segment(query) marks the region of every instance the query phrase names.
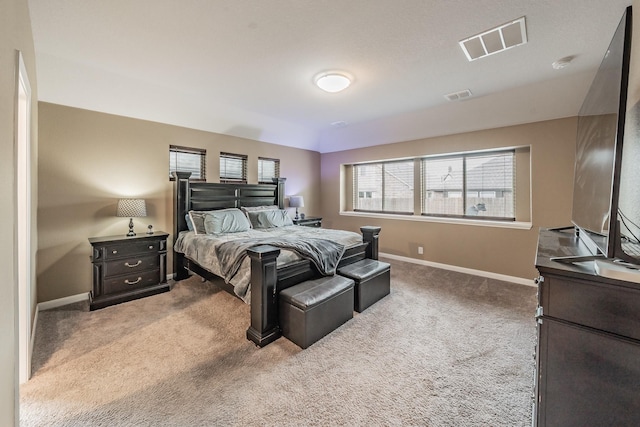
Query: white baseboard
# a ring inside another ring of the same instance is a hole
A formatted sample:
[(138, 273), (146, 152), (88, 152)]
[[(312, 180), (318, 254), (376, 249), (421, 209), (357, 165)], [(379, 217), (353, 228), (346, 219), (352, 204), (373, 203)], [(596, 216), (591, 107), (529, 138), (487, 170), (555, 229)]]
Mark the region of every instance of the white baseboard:
[(379, 253), (379, 256), (406, 262), (437, 268), (473, 275), (524, 285), (534, 287), (536, 286), (533, 279), (528, 279), (479, 270), (428, 261), (385, 253)]
[(89, 292), (85, 293), (74, 295), (53, 300), (48, 301), (37, 304), (37, 310), (47, 310), (59, 307), (77, 302), (84, 301), (89, 299)]

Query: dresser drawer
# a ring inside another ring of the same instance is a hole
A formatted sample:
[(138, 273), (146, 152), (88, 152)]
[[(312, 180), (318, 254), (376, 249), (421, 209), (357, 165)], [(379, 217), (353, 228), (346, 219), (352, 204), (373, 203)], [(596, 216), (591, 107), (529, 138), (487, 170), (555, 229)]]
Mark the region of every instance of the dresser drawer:
[(622, 336), (640, 340), (640, 291), (628, 287), (607, 285), (598, 282), (582, 281), (576, 281), (562, 277), (546, 275), (542, 284), (541, 301), (544, 316), (548, 316), (597, 329), (614, 333)]
[(153, 271), (147, 271), (108, 278), (105, 278), (103, 284), (103, 290), (104, 294), (110, 294), (128, 291), (135, 289), (157, 284), (160, 282), (159, 270), (157, 269)]
[(107, 260), (130, 256), (133, 255), (138, 255), (142, 256), (146, 254), (156, 254), (158, 251), (166, 249), (161, 247), (162, 241), (154, 240), (147, 240), (149, 241), (131, 242), (124, 244), (107, 244), (101, 248), (104, 255), (104, 259)]
[(105, 263), (105, 269), (104, 273), (105, 277), (109, 277), (117, 275), (127, 274), (129, 275), (148, 270), (154, 270), (159, 268), (159, 258), (157, 254), (153, 255), (136, 257), (131, 257), (126, 259), (114, 260)]

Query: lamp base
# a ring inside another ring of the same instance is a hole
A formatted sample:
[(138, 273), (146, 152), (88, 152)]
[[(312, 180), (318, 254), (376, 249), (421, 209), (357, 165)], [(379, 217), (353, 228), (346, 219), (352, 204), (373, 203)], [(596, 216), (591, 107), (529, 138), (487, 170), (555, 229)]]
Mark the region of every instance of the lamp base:
[(136, 234), (134, 231), (134, 226), (132, 218), (130, 218), (129, 227), (129, 231), (126, 236), (128, 237), (132, 237), (137, 235)]
[(297, 220), (299, 219), (298, 208), (296, 208), (296, 214), (294, 218), (294, 220), (298, 221)]

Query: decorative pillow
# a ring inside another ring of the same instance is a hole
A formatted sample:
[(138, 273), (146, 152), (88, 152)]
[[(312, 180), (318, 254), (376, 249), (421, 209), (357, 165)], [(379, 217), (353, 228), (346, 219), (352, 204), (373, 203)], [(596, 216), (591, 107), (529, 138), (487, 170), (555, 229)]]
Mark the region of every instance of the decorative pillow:
[(195, 229), (193, 222), (189, 213), (187, 213), (186, 215), (185, 213), (185, 218), (188, 230), (190, 231), (194, 231)]
[[(242, 206), (241, 209), (250, 221), (251, 221), (249, 217), (249, 212), (255, 212), (273, 210), (277, 210), (280, 208), (276, 205), (266, 205), (262, 206)], [(251, 223), (251, 227), (253, 228), (253, 224), (250, 222)]]
[(245, 215), (241, 210), (234, 208), (211, 211), (205, 215), (204, 226), (207, 234), (235, 233), (249, 230), (251, 226)]
[(292, 219), (289, 216), (287, 210), (267, 210), (252, 212), (248, 212), (249, 217), (253, 228), (258, 229), (272, 228), (293, 225)]
[[(188, 215), (190, 217), (193, 228), (193, 230), (196, 235), (201, 234), (207, 234), (205, 229), (204, 224), (205, 215), (211, 211), (189, 211)], [(189, 221), (187, 221), (187, 226), (189, 225)]]

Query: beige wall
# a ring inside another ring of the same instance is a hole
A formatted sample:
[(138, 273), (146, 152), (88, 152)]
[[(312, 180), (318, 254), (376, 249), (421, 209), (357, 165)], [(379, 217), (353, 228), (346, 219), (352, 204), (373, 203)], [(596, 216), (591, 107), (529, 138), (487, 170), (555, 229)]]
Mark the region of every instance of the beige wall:
[[(434, 262), (529, 279), (535, 278), (534, 260), (539, 227), (565, 226), (570, 224), (573, 170), (577, 120), (573, 118), (563, 119), (448, 136), (378, 146), (361, 149), (322, 154), (321, 180), (323, 225), (333, 228), (342, 228), (357, 231), (361, 225), (377, 225), (382, 227), (380, 250), (385, 253)], [(496, 148), (530, 145), (531, 163), (532, 219), (533, 227), (529, 230), (523, 230), (467, 225), (387, 219), (340, 216), (340, 169), (342, 164), (367, 161)], [(424, 246), (424, 255), (418, 255), (417, 247)]]
[[(16, 72), (17, 62), (16, 51), (21, 50), (32, 90), (32, 126), (31, 130), (32, 146), (32, 186), (37, 186), (36, 166), (37, 152), (37, 98), (35, 56), (27, 1), (15, 0), (2, 0), (0, 17), (0, 194), (0, 219), (0, 243), (0, 270), (3, 274), (4, 280), (0, 281), (0, 334), (2, 341), (0, 348), (0, 426), (18, 425), (18, 340), (17, 336), (18, 294), (17, 281), (15, 227), (16, 219), (15, 164)], [(37, 198), (34, 190), (32, 199), (33, 215), (30, 222), (35, 225)], [(35, 226), (32, 230), (33, 243), (32, 247), (35, 254), (37, 236)], [(31, 293), (35, 296), (35, 282)]]
[[(137, 197), (146, 199), (148, 217), (133, 219), (137, 232), (144, 232), (149, 223), (156, 229), (172, 233), (172, 184), (168, 179), (169, 144), (207, 149), (207, 178), (209, 182), (218, 182), (219, 166), (218, 154), (222, 151), (248, 155), (249, 182), (257, 183), (257, 160), (259, 156), (281, 159), (281, 176), (287, 178), (286, 193), (304, 195), (306, 206), (304, 210), (319, 211), (319, 178), (320, 157), (318, 153), (239, 138), (45, 103), (39, 103), (40, 117), (39, 121), (41, 144), (39, 167), (38, 276), (38, 295), (41, 302), (91, 291), (90, 246), (87, 239), (94, 236), (123, 235), (128, 231), (128, 219), (115, 217), (116, 204), (118, 197)], [(169, 266), (172, 258), (170, 250)]]

